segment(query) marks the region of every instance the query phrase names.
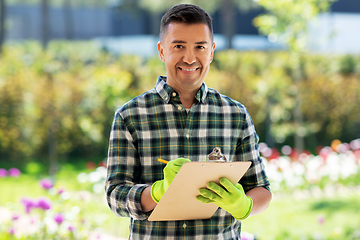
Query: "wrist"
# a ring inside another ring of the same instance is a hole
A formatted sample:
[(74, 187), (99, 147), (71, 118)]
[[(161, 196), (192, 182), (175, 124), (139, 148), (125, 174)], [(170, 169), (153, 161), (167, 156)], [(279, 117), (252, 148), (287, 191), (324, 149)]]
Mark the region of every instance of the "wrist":
[(238, 220), (243, 220), (249, 216), (251, 212), (253, 205), (253, 201), (250, 197), (246, 196), (242, 202), (241, 205), (238, 206), (236, 210), (235, 208), (234, 214), (232, 214), (233, 217)]
[(155, 208), (156, 204), (153, 199), (151, 195), (151, 186), (147, 186), (143, 191), (141, 195), (141, 203), (142, 211), (145, 213), (149, 212)]

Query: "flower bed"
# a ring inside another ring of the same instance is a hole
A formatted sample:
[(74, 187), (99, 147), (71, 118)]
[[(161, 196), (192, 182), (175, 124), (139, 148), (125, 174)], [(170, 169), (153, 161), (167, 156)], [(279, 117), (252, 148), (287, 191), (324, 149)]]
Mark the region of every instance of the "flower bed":
[[(0, 239), (4, 240), (11, 239), (87, 239), (94, 234), (94, 230), (103, 224), (106, 218), (97, 216), (94, 218), (87, 218), (85, 213), (88, 201), (87, 196), (87, 192), (71, 192), (67, 191), (62, 187), (55, 187), (54, 182), (50, 179), (45, 178), (39, 181), (38, 187), (43, 194), (37, 197), (31, 197), (25, 196), (20, 198), (18, 202), (7, 202), (6, 207), (0, 209)], [(100, 234), (92, 239), (101, 239)], [(4, 174), (3, 177), (10, 176), (12, 174)]]
[(334, 184), (342, 181), (346, 184), (356, 184), (352, 181), (346, 182), (346, 180), (359, 174), (360, 162), (360, 139), (356, 139), (349, 143), (340, 143), (334, 140), (332, 146), (322, 147), (318, 149), (318, 155), (313, 155), (306, 151), (299, 154), (296, 150), (288, 146), (282, 147), (281, 154), (275, 149), (271, 149), (264, 143), (259, 144), (262, 156), (271, 185), (273, 191), (279, 191), (299, 189), (305, 189), (313, 186), (317, 186), (324, 188), (329, 184)]

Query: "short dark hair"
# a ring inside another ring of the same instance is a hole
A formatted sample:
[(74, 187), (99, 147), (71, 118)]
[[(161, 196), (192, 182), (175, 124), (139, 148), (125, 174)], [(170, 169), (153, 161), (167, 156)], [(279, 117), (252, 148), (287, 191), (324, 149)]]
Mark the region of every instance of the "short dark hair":
[(163, 16), (161, 20), (160, 29), (160, 39), (162, 40), (166, 32), (168, 25), (172, 22), (184, 23), (189, 24), (193, 24), (204, 23), (209, 27), (211, 40), (213, 41), (213, 30), (212, 19), (210, 15), (201, 8), (195, 5), (189, 4), (179, 4), (169, 9)]

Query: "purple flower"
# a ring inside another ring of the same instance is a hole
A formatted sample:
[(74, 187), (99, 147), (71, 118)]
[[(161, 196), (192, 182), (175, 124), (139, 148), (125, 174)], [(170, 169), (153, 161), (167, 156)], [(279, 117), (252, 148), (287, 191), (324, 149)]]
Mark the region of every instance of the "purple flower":
[(70, 225), (68, 228), (68, 229), (70, 232), (74, 232), (75, 228), (73, 225)]
[(40, 208), (44, 210), (45, 211), (51, 208), (51, 202), (48, 198), (44, 197), (40, 197), (37, 201), (36, 206), (38, 208)]
[(48, 190), (52, 188), (53, 186), (53, 182), (49, 179), (44, 179), (39, 182), (39, 183), (42, 188), (43, 186), (43, 188)]
[(0, 177), (4, 178), (4, 177), (8, 176), (6, 175), (8, 174), (6, 169), (2, 168), (0, 168)]
[(30, 212), (32, 208), (36, 207), (36, 204), (32, 199), (28, 198), (23, 198), (21, 201), (25, 208), (27, 214), (28, 213)]
[(20, 216), (19, 214), (15, 213), (14, 213), (12, 217), (12, 220), (18, 220)]
[(10, 227), (12, 228), (9, 228), (8, 232), (10, 235), (14, 235), (15, 231), (14, 228)]
[(59, 213), (55, 215), (54, 218), (55, 222), (59, 225), (64, 221), (64, 216), (60, 213)]
[(66, 190), (64, 188), (60, 188), (58, 191), (58, 194), (60, 195)]
[(20, 170), (16, 168), (10, 168), (9, 171), (9, 175), (12, 177), (19, 177), (21, 174)]

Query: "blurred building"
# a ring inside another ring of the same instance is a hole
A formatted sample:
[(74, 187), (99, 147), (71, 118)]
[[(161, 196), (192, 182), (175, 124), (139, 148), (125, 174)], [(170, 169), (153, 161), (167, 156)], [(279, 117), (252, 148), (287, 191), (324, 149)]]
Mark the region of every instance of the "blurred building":
[(329, 13), (322, 14), (311, 24), (310, 33), (311, 38), (310, 45), (310, 50), (315, 51), (322, 52), (339, 53), (360, 54), (360, 0), (339, 0), (333, 4)]
[[(154, 24), (159, 26), (159, 19), (155, 19), (142, 9), (125, 9), (120, 6), (110, 6), (106, 8), (59, 8), (50, 7), (49, 12), (50, 39), (93, 39), (100, 47), (116, 53), (134, 53), (148, 56), (156, 53), (156, 44), (158, 40), (158, 36), (154, 34)], [(339, 0), (333, 4), (329, 13), (320, 15), (316, 21), (310, 23), (310, 50), (321, 52), (350, 53), (360, 53), (360, 44), (358, 44), (360, 37), (360, 0)], [(6, 39), (8, 41), (28, 39), (41, 39), (41, 11), (40, 6), (29, 6), (7, 6)], [(260, 9), (254, 9), (244, 13), (237, 10), (236, 15), (236, 27), (233, 39), (233, 48), (241, 50), (271, 50), (284, 48), (281, 44), (268, 41), (267, 37), (259, 35), (258, 31), (252, 24), (252, 19), (263, 11)], [(220, 12), (213, 13), (215, 39), (218, 51), (226, 48), (226, 40), (221, 33)]]

